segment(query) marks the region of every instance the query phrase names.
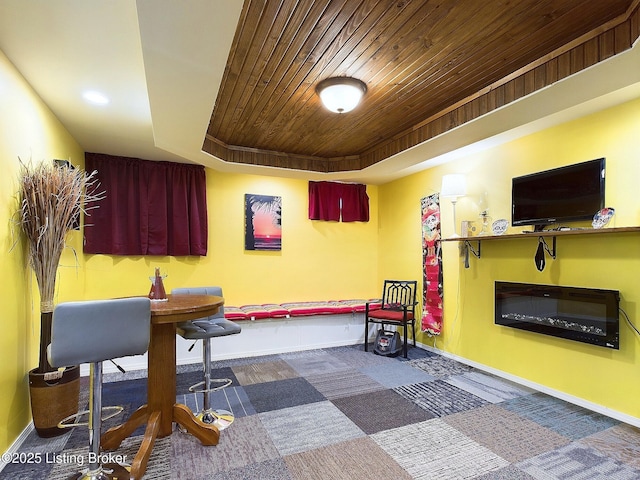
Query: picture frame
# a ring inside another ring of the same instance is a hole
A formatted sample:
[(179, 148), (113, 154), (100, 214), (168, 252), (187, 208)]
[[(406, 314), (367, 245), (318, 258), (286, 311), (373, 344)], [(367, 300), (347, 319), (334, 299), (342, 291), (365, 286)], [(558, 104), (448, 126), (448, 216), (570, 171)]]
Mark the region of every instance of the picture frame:
[(245, 194), (245, 250), (254, 251), (281, 251), (282, 245), (282, 227), (281, 223), (282, 211), (282, 197), (256, 194)]

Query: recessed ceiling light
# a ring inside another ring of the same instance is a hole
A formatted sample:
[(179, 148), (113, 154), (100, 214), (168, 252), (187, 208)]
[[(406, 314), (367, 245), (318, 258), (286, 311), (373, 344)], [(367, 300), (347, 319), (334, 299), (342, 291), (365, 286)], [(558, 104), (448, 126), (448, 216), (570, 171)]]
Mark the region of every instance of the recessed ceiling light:
[(99, 92), (95, 91), (87, 91), (83, 93), (83, 98), (89, 102), (93, 104), (100, 105), (105, 105), (109, 103), (109, 99), (103, 94)]

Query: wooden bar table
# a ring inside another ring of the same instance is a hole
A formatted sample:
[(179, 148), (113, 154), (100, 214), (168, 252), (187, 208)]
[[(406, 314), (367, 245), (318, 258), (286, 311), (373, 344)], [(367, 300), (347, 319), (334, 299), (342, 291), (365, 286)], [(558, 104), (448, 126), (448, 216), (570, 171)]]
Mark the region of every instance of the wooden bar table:
[(174, 422), (180, 424), (186, 431), (198, 438), (203, 445), (217, 445), (219, 440), (219, 431), (214, 425), (206, 424), (197, 419), (186, 405), (176, 403), (176, 327), (178, 323), (214, 315), (224, 303), (224, 299), (218, 296), (204, 295), (169, 295), (167, 301), (151, 301), (151, 335), (148, 353), (148, 380), (147, 403), (134, 412), (126, 422), (107, 431), (101, 438), (101, 444), (104, 450), (112, 450), (118, 448), (123, 440), (129, 436), (141, 425), (147, 424), (144, 436), (140, 448), (131, 465), (131, 478), (138, 480), (143, 476), (156, 438), (161, 438), (172, 434)]

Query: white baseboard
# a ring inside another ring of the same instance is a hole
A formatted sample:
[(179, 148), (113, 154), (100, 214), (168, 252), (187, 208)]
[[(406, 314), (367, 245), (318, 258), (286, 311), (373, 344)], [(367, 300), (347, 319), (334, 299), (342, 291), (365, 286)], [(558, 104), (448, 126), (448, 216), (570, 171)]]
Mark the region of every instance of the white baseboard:
[(36, 429), (31, 421), (23, 430), (7, 450), (3, 456), (3, 458), (0, 462), (0, 473), (5, 468), (8, 463), (4, 459), (5, 455), (9, 454), (10, 455), (19, 452), (23, 442), (25, 441), (30, 433)]
[(454, 360), (510, 381), (570, 403), (634, 426), (640, 428), (640, 418), (638, 418), (586, 400), (546, 386), (488, 366), (479, 363), (451, 353), (426, 345), (419, 343), (418, 345), (424, 349)]

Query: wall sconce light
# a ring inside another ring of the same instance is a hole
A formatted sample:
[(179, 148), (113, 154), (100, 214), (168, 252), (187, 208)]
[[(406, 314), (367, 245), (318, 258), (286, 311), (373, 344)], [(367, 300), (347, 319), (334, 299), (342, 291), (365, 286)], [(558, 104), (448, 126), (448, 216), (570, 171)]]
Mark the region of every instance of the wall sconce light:
[(454, 232), (451, 238), (460, 237), (457, 233), (456, 210), (456, 203), (458, 198), (466, 195), (466, 177), (462, 174), (449, 174), (443, 176), (442, 181), (441, 191), (440, 195), (445, 198), (450, 198), (453, 206), (453, 216)]
[(332, 77), (321, 81), (316, 87), (316, 91), (325, 107), (329, 110), (336, 113), (345, 113), (354, 109), (359, 103), (362, 97), (366, 93), (367, 88), (363, 81), (349, 77)]

